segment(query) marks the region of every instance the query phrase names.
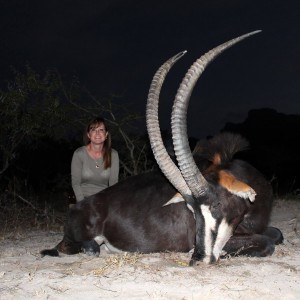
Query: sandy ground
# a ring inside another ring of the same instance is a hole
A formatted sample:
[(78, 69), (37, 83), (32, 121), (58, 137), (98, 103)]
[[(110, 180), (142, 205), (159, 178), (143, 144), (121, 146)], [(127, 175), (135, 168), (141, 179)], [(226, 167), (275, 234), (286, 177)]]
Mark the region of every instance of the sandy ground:
[(271, 224), (281, 229), (285, 238), (284, 244), (277, 247), (272, 257), (260, 258), (234, 257), (222, 260), (218, 264), (209, 266), (203, 264), (193, 267), (187, 266), (191, 254), (173, 253), (159, 253), (147, 255), (125, 253), (116, 255), (107, 253), (103, 251), (99, 257), (90, 257), (83, 254), (71, 256), (62, 256), (58, 258), (50, 257), (41, 258), (38, 252), (42, 249), (54, 246), (63, 237), (61, 232), (30, 231), (10, 238), (0, 238), (0, 299), (111, 299), (115, 298), (124, 299), (279, 299), (300, 299), (300, 201), (288, 201), (276, 200), (274, 207)]

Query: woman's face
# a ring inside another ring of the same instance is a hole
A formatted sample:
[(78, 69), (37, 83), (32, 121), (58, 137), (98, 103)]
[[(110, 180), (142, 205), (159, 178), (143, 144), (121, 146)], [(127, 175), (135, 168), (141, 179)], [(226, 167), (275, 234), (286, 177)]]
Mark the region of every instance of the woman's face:
[(107, 137), (108, 133), (103, 123), (98, 124), (94, 125), (91, 126), (89, 131), (87, 134), (88, 138), (90, 139), (91, 143), (98, 144), (103, 144), (105, 141)]

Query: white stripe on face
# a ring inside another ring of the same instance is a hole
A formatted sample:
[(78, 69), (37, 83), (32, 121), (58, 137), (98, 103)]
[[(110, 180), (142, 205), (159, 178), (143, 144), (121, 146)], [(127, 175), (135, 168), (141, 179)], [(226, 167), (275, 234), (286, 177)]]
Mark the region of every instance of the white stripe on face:
[[(223, 248), (231, 236), (233, 231), (232, 227), (226, 222), (225, 217), (222, 221), (217, 228), (217, 224), (216, 219), (212, 215), (208, 205), (201, 205), (201, 209), (205, 222), (205, 235), (204, 239), (205, 255), (206, 255), (203, 261), (207, 263), (211, 263), (213, 261), (217, 261), (221, 254)], [(213, 238), (213, 233), (217, 233), (215, 241)]]
[(205, 233), (204, 240), (205, 254), (206, 254), (204, 259), (202, 260), (206, 263), (210, 263), (213, 250), (213, 240), (212, 233), (215, 232), (216, 228), (216, 219), (214, 219), (209, 209), (209, 206), (205, 205), (201, 205), (200, 207), (205, 221)]
[(226, 222), (225, 217), (220, 224), (218, 228), (216, 240), (213, 249), (213, 254), (216, 260), (218, 260), (221, 254), (223, 248), (231, 236), (233, 232), (233, 230), (231, 226)]

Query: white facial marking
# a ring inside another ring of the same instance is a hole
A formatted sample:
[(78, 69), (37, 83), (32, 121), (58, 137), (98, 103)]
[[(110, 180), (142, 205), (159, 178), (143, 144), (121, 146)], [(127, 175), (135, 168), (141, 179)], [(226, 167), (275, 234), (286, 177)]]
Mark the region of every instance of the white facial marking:
[(231, 226), (227, 223), (225, 219), (223, 219), (218, 228), (216, 240), (213, 249), (213, 254), (216, 259), (217, 260), (218, 260), (222, 252), (222, 250), (225, 245), (231, 236), (233, 231)]
[(209, 263), (213, 250), (213, 244), (212, 231), (213, 233), (216, 229), (216, 219), (214, 219), (209, 209), (209, 206), (205, 205), (200, 205), (201, 209), (205, 222), (205, 235), (204, 239), (205, 253), (206, 255), (203, 261), (207, 263)]

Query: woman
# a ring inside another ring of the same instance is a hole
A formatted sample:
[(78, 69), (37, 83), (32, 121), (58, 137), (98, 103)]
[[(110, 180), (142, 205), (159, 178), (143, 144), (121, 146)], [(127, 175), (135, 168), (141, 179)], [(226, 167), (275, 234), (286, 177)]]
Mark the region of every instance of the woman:
[(111, 137), (104, 119), (102, 118), (95, 118), (88, 123), (84, 135), (84, 143), (85, 145), (75, 150), (71, 164), (71, 177), (72, 185), (77, 202), (106, 188), (118, 182), (119, 170), (119, 159), (118, 152), (111, 148)]

